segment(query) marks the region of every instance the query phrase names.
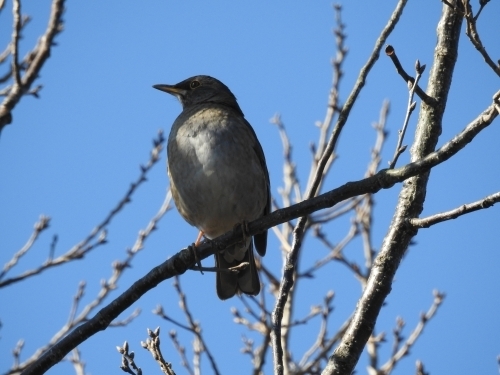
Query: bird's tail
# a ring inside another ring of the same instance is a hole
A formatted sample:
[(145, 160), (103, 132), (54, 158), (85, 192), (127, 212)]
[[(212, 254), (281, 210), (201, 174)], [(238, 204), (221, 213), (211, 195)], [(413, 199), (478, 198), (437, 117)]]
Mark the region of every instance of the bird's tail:
[(248, 249), (245, 251), (243, 259), (239, 260), (228, 261), (224, 254), (227, 252), (232, 253), (231, 249), (226, 249), (224, 252), (215, 254), (215, 264), (217, 268), (226, 269), (239, 266), (242, 262), (247, 262), (248, 266), (238, 271), (240, 272), (229, 272), (227, 271), (217, 272), (216, 281), (216, 286), (218, 297), (223, 300), (231, 298), (237, 293), (243, 293), (251, 295), (257, 295), (260, 291), (260, 282), (254, 258), (253, 241), (250, 239)]

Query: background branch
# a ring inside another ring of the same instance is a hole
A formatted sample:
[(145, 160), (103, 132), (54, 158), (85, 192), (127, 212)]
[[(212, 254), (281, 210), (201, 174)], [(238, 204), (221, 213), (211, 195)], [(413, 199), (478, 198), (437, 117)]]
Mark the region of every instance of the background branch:
[(30, 91), (31, 86), (39, 74), (44, 64), (50, 55), (51, 50), (54, 45), (54, 40), (57, 34), (63, 30), (63, 25), (62, 16), (64, 9), (64, 0), (52, 0), (51, 11), (48, 25), (45, 32), (29, 55), (29, 62), (26, 68), (25, 74), (21, 77), (20, 72), (20, 67), (18, 61), (18, 48), (20, 25), (20, 0), (16, 0), (14, 8), (15, 17), (14, 26), (13, 39), (11, 43), (13, 50), (13, 55), (12, 72), (14, 76), (14, 83), (5, 95), (7, 96), (0, 105), (0, 133), (4, 126), (12, 122), (12, 117), (11, 112), (24, 94)]

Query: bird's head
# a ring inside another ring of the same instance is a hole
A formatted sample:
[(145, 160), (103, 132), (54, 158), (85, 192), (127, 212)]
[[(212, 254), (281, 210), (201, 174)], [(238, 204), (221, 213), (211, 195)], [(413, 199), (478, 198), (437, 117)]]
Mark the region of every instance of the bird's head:
[(160, 84), (154, 85), (153, 87), (161, 91), (163, 91), (176, 96), (181, 103), (184, 109), (196, 105), (204, 103), (216, 103), (230, 106), (241, 112), (235, 97), (228, 87), (218, 80), (212, 77), (204, 75), (199, 75), (187, 79), (174, 85)]

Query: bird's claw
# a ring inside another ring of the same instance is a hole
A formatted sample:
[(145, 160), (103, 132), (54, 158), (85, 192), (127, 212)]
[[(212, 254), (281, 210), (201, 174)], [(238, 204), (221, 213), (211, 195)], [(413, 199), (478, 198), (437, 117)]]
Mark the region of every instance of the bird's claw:
[[(201, 261), (198, 257), (198, 255), (196, 249), (197, 245), (196, 243), (192, 243), (194, 244), (188, 246), (188, 249), (192, 252), (195, 259), (196, 264), (202, 275), (204, 274), (203, 271)], [(200, 233), (202, 233), (201, 231)]]

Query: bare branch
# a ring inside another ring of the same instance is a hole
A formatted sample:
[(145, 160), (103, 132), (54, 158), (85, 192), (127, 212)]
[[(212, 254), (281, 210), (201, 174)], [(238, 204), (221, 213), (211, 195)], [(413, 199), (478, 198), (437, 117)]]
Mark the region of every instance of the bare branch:
[(467, 7), (465, 12), (464, 17), (466, 21), (466, 34), (473, 45), (479, 52), (483, 57), (485, 61), (492, 69), (499, 77), (500, 75), (500, 64), (494, 62), (487, 52), (480, 38), (476, 25), (476, 20), (486, 3), (481, 4), (480, 10), (474, 18), (471, 7), (468, 0), (463, 2)]
[[(4, 126), (11, 123), (12, 119), (11, 113), (13, 109), (25, 93), (30, 91), (32, 84), (38, 76), (45, 62), (49, 57), (56, 35), (63, 30), (63, 25), (62, 16), (64, 9), (64, 0), (53, 0), (51, 8), (51, 12), (47, 28), (43, 36), (39, 39), (37, 44), (32, 51), (32, 57), (24, 75), (20, 77), (18, 60), (16, 55), (12, 65), (13, 72), (15, 76), (14, 83), (3, 102), (0, 105), (0, 133)], [(17, 46), (19, 35), (15, 30), (13, 35), (18, 37), (11, 42), (13, 51), (17, 51)], [(15, 25), (14, 29), (17, 30), (21, 21), (16, 22), (17, 15), (15, 18)], [(19, 13), (14, 7), (15, 14)]]
[(330, 317), (333, 310), (332, 302), (334, 297), (334, 291), (328, 291), (324, 299), (323, 307), (320, 312), (322, 317), (320, 328), (317, 337), (316, 335), (316, 340), (313, 344), (304, 354), (299, 364), (299, 368), (303, 368), (307, 366), (309, 361), (312, 356), (323, 347), (326, 341), (327, 337), (328, 318)]
[(323, 210), (320, 212), (310, 216), (309, 221), (309, 226), (313, 227), (318, 224), (323, 224), (331, 221), (338, 218), (343, 215), (347, 214), (353, 210), (359, 205), (363, 198), (361, 197), (355, 197), (355, 198), (348, 200), (342, 202), (332, 208)]
[(21, 37), (20, 33), (21, 27), (21, 7), (20, 0), (13, 0), (13, 22), (14, 20), (12, 39), (11, 45), (12, 51), (11, 50), (12, 57), (12, 70), (14, 78), (14, 86), (13, 90), (16, 90), (16, 86), (19, 87), (21, 86), (20, 68), (19, 63), (18, 47), (19, 41)]
[[(123, 274), (124, 270), (130, 267), (132, 261), (136, 254), (143, 248), (144, 242), (156, 228), (158, 222), (169, 209), (171, 200), (171, 195), (169, 190), (168, 190), (164, 201), (158, 212), (150, 221), (145, 229), (139, 231), (138, 237), (134, 245), (131, 249), (127, 249), (126, 258), (122, 261), (114, 261), (112, 269), (113, 272), (109, 279), (101, 281), (101, 288), (94, 300), (90, 302), (82, 308), (81, 312), (77, 314), (79, 304), (85, 290), (85, 283), (81, 282), (75, 295), (70, 312), (68, 321), (50, 340), (46, 345), (40, 348), (32, 355), (21, 364), (19, 364), (12, 368), (10, 374), (24, 369), (40, 358), (40, 356), (57, 343), (73, 329), (83, 323), (88, 321), (90, 315), (96, 308), (102, 304), (104, 300), (111, 292), (117, 288), (118, 281)], [(131, 322), (141, 312), (137, 308), (130, 316), (121, 321), (111, 320), (107, 326), (116, 327), (125, 325)]]
[[(83, 259), (86, 254), (97, 247), (106, 243), (106, 238), (107, 234), (106, 229), (109, 224), (116, 215), (123, 209), (125, 205), (131, 202), (131, 198), (139, 186), (147, 180), (146, 175), (159, 160), (159, 155), (163, 149), (164, 139), (162, 131), (159, 131), (157, 138), (153, 140), (153, 147), (147, 166), (140, 166), (141, 172), (137, 180), (132, 183), (125, 195), (119, 202), (110, 212), (101, 223), (97, 225), (85, 239), (70, 249), (64, 254), (54, 259), (50, 256), (40, 267), (25, 271), (18, 276), (12, 277), (0, 282), (0, 288), (33, 276), (41, 273), (51, 268), (71, 261)], [(142, 237), (140, 235), (135, 245), (139, 251), (141, 247)], [(154, 230), (156, 221), (154, 219), (150, 231)]]
[[(387, 45), (385, 51), (387, 56), (391, 57), (391, 60), (395, 66), (397, 71), (409, 86), (410, 82), (413, 86), (415, 79), (409, 75), (407, 73), (400, 63), (399, 59), (396, 54), (394, 47), (390, 45)], [(419, 97), (422, 101), (429, 105), (436, 105), (436, 100), (428, 95), (417, 85), (415, 85), (415, 92)]]
[(427, 372), (425, 372), (423, 364), (420, 360), (417, 360), (416, 363), (416, 375), (429, 375), (429, 373)]
[(180, 357), (181, 357), (181, 364), (186, 370), (190, 375), (194, 375), (195, 373), (190, 364), (187, 358), (186, 353), (185, 347), (181, 345), (179, 341), (177, 336), (177, 332), (174, 330), (170, 330), (169, 335), (169, 336), (173, 343), (174, 347), (177, 351), (178, 352)]
[(427, 313), (421, 315), (419, 322), (402, 347), (394, 351), (391, 357), (380, 369), (380, 373), (385, 375), (389, 375), (392, 371), (397, 363), (405, 356), (408, 354), (410, 349), (415, 343), (423, 331), (427, 323), (433, 318), (440, 306), (443, 301), (445, 294), (441, 293), (438, 291), (434, 291), (434, 298), (433, 303), (427, 312)]
[(343, 239), (336, 245), (333, 245), (326, 237), (319, 226), (314, 226), (314, 236), (320, 240), (330, 251), (328, 255), (321, 259), (317, 260), (313, 266), (299, 274), (298, 277), (312, 277), (314, 272), (315, 272), (319, 269), (333, 260), (335, 260), (345, 265), (359, 278), (365, 278), (360, 272), (359, 266), (346, 260), (343, 254), (343, 250), (359, 233), (358, 229), (356, 225), (351, 225), (350, 229)]
[(480, 6), (480, 8), (477, 13), (474, 17), (474, 21), (477, 21), (478, 18), (484, 8), (489, 2), (491, 0), (479, 0)]
[[(362, 68), (354, 87), (340, 113), (327, 145), (320, 159), (308, 191), (305, 196), (306, 200), (315, 196), (321, 183), (325, 168), (332, 155), (341, 132), (346, 122), (350, 112), (366, 80), (368, 74), (378, 58), (383, 45), (397, 23), (407, 0), (400, 0), (388, 23), (375, 43), (375, 47), (364, 67)], [(283, 351), (280, 340), (281, 334), (281, 325), (285, 306), (294, 282), (293, 277), (298, 257), (307, 220), (307, 217), (301, 217), (298, 222), (294, 230), (294, 235), (292, 249), (287, 258), (278, 298), (273, 313), (273, 329), (271, 340), (273, 348), (274, 366), (274, 370), (277, 375), (282, 375), (284, 370)]]
[[(358, 225), (361, 236), (363, 241), (363, 245), (366, 271), (364, 277), (359, 279), (363, 288), (366, 286), (367, 275), (371, 272), (375, 251), (372, 242), (372, 232), (373, 212), (374, 200), (373, 195), (368, 194), (364, 196), (362, 201), (356, 208), (356, 214), (355, 221)], [(382, 105), (378, 123), (374, 124), (377, 135), (374, 148), (372, 149), (371, 160), (366, 171), (365, 176), (369, 177), (373, 175), (378, 171), (381, 161), (381, 155), (387, 134), (385, 128), (389, 111), (389, 104), (386, 100)]]
[[(380, 251), (375, 261), (368, 280), (367, 286), (357, 304), (352, 321), (342, 341), (330, 358), (322, 374), (351, 374), (374, 327), (377, 318), (385, 300), (391, 289), (392, 281), (411, 240), (417, 233), (416, 229), (408, 228), (407, 219), (417, 217), (422, 211), (425, 198), (429, 172), (414, 177), (403, 185), (392, 221), (388, 233), (385, 237)], [(420, 116), (415, 135), (415, 141), (411, 150), (411, 161), (418, 163), (435, 154), (435, 150), (441, 130), (442, 120), (456, 60), (462, 19), (460, 15), (443, 5), (444, 9), (437, 29), (438, 39), (434, 57), (434, 62), (429, 77), (428, 91), (432, 97), (439, 98), (441, 105), (432, 107), (422, 102)]]
[(181, 287), (179, 278), (176, 275), (173, 285), (179, 297), (179, 305), (185, 316), (188, 322), (188, 326), (183, 325), (177, 322), (165, 314), (163, 309), (160, 305), (156, 310), (155, 308), (154, 313), (158, 315), (164, 319), (171, 322), (184, 329), (192, 333), (200, 343), (200, 353), (205, 352), (206, 353), (213, 370), (215, 374), (220, 374), (219, 370), (214, 357), (206, 344), (204, 339), (202, 335), (202, 331), (199, 323), (195, 321), (191, 312), (187, 304), (187, 300), (185, 295)]
[(129, 352), (129, 346), (127, 341), (125, 341), (122, 347), (117, 346), (116, 348), (118, 352), (122, 355), (122, 362), (120, 368), (123, 371), (129, 374), (136, 375), (142, 375), (142, 370), (136, 364), (134, 360), (135, 356), (135, 352)]
[(283, 174), (283, 178), (285, 185), (283, 189), (281, 189), (280, 194), (283, 200), (283, 206), (286, 207), (290, 206), (293, 202), (289, 199), (293, 190), (295, 196), (294, 203), (300, 202), (302, 199), (300, 189), (300, 185), (296, 173), (296, 166), (292, 158), (292, 149), (287, 132), (279, 114), (275, 114), (270, 121), (272, 124), (277, 126), (280, 136), (282, 142), (284, 161)]
[(455, 219), (463, 215), (479, 210), (488, 208), (492, 206), (496, 203), (500, 202), (500, 192), (497, 192), (488, 196), (483, 199), (469, 204), (465, 204), (455, 209), (441, 213), (436, 214), (425, 218), (413, 218), (409, 220), (410, 224), (417, 228), (428, 228), (433, 225), (449, 220)]
[(68, 356), (68, 361), (71, 362), (75, 371), (76, 375), (85, 375), (85, 363), (81, 358), (80, 352), (79, 352), (78, 348), (76, 348), (72, 350), (72, 354), (69, 358)]
[(414, 93), (422, 74), (425, 69), (425, 65), (421, 66), (419, 61), (417, 59), (416, 66), (416, 77), (413, 83), (408, 80), (409, 92), (409, 96), (407, 108), (403, 125), (402, 129), (399, 132), (398, 140), (394, 155), (392, 161), (388, 163), (390, 169), (394, 168), (400, 155), (406, 150), (407, 146), (402, 146), (403, 141), (411, 115), (416, 107), (416, 102), (413, 101)]
[[(342, 69), (348, 50), (344, 43), (347, 37), (345, 33), (345, 25), (342, 21), (341, 14), (341, 6), (337, 4), (334, 5), (336, 26), (334, 31), (336, 48), (336, 57), (332, 59), (333, 77), (328, 100), (328, 104), (324, 120), (317, 124), (320, 130), (318, 144), (313, 149), (313, 158), (309, 176), (307, 186), (311, 186), (320, 160), (328, 144), (328, 136), (331, 130), (335, 116), (340, 113), (339, 95), (340, 83), (344, 73)], [(323, 177), (327, 174), (336, 156), (332, 153), (332, 155), (323, 169)], [(317, 191), (320, 191), (320, 186), (318, 186)]]
[(155, 331), (147, 330), (149, 337), (145, 342), (141, 342), (142, 347), (150, 352), (157, 363), (159, 364), (162, 371), (165, 375), (175, 375), (175, 373), (172, 369), (172, 365), (164, 359), (160, 349), (160, 340), (159, 335), (160, 331), (160, 327), (156, 327)]
[[(10, 261), (5, 264), (3, 268), (2, 272), (0, 272), (0, 281), (11, 268), (17, 264), (21, 257), (25, 255), (31, 248), (41, 233), (49, 227), (50, 217), (41, 215), (39, 220), (34, 226), (34, 230), (32, 234), (25, 245), (17, 252), (13, 256)], [(0, 288), (3, 286), (0, 282)]]

